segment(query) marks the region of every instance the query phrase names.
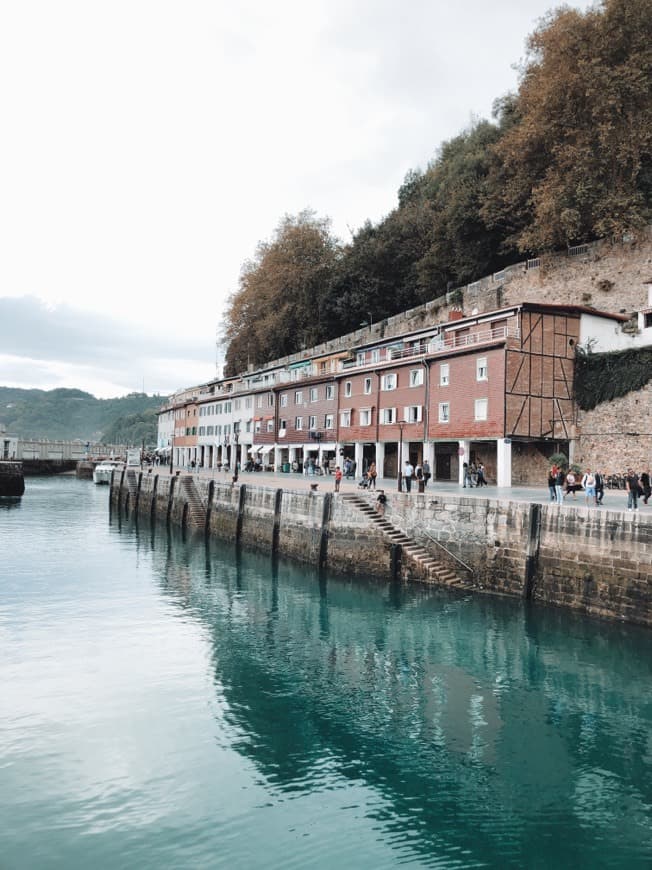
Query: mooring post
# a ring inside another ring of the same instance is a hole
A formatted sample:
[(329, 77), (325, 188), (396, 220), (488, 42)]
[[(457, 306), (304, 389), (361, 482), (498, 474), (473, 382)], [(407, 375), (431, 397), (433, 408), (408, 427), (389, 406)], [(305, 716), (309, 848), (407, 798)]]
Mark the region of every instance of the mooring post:
[(526, 549), (526, 556), (522, 596), (526, 601), (531, 599), (534, 587), (534, 582), (538, 567), (541, 523), (541, 504), (532, 504), (529, 506), (528, 519), (528, 533)]
[(210, 480), (208, 488), (207, 503), (205, 522), (205, 536), (208, 536), (210, 531), (210, 524), (215, 484), (215, 480)]
[(167, 509), (166, 516), (166, 524), (169, 525), (173, 501), (175, 482), (179, 479), (175, 477), (171, 477), (169, 483), (169, 488)]
[(402, 553), (402, 546), (399, 544), (392, 544), (390, 548), (390, 568), (392, 581), (400, 581), (401, 577)]
[(237, 547), (240, 543), (243, 520), (246, 495), (246, 484), (241, 484), (240, 487), (239, 492), (238, 511), (236, 525), (236, 533), (235, 538)]
[(137, 487), (134, 508), (134, 512), (137, 516), (139, 510), (139, 506), (141, 490), (143, 474), (142, 469), (138, 475)]
[(322, 569), (326, 567), (328, 555), (328, 546), (329, 528), (331, 516), (332, 502), (333, 494), (329, 492), (323, 495), (323, 500), (322, 519), (320, 541), (319, 558), (319, 568)]
[(150, 508), (150, 520), (154, 521), (155, 517), (156, 507), (156, 501), (158, 482), (159, 477), (157, 473), (153, 479), (153, 488), (151, 501)]
[(280, 487), (275, 491), (274, 516), (272, 539), (272, 555), (274, 556), (278, 553), (280, 530), (280, 524), (281, 510), (283, 491)]

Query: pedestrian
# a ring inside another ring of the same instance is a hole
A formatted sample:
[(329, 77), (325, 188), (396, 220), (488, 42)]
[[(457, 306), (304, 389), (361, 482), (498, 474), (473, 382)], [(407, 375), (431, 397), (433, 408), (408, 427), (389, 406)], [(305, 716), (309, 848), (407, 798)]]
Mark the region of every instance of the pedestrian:
[(472, 488), (473, 485), (472, 480), (470, 468), (468, 463), (464, 462), (463, 465), (463, 488), (466, 488), (468, 483), (469, 488)]
[(385, 513), (386, 502), (387, 500), (385, 494), (383, 490), (379, 490), (376, 502), (376, 510), (382, 517)]
[(652, 493), (652, 483), (649, 469), (641, 473), (640, 478), (640, 482), (642, 490), (643, 501), (646, 506)]
[(638, 507), (637, 502), (640, 489), (638, 475), (630, 468), (627, 473), (626, 480), (626, 490), (628, 494), (628, 498), (627, 507), (628, 511), (637, 511)]
[(430, 466), (428, 461), (429, 460), (425, 459), (423, 465), (424, 486), (427, 486), (429, 480), (431, 476)]
[(575, 474), (570, 469), (566, 476), (566, 495), (572, 494), (574, 500), (576, 500), (576, 481)]
[(596, 504), (597, 506), (601, 506), (603, 502), (604, 494), (604, 473), (597, 471), (595, 473)]
[(585, 502), (588, 507), (591, 504), (597, 504), (596, 497), (595, 476), (588, 467), (582, 479), (582, 486), (585, 492)]
[(334, 478), (335, 482), (335, 492), (340, 492), (340, 485), (342, 478), (342, 471), (340, 467), (336, 465)]
[(549, 470), (548, 475), (548, 484), (550, 496), (550, 502), (553, 503), (556, 501), (556, 483), (557, 469), (556, 465), (552, 465)]
[(369, 489), (373, 489), (375, 492), (376, 486), (376, 482), (377, 474), (376, 463), (372, 462), (368, 469), (368, 473)]
[(408, 458), (405, 462), (403, 475), (405, 483), (405, 488), (407, 493), (411, 493), (412, 474), (413, 476), (414, 471), (413, 467)]
[(483, 486), (488, 486), (485, 476), (485, 469), (483, 464), (479, 463), (477, 467), (477, 487)]
[(563, 470), (560, 466), (557, 470), (555, 491), (556, 489), (556, 500), (558, 505), (561, 505), (563, 502), (563, 488), (565, 476)]

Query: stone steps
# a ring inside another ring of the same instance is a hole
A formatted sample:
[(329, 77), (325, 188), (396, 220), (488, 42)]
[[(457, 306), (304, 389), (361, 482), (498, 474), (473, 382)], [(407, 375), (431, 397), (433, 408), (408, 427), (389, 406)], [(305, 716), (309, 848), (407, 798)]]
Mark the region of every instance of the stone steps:
[(344, 494), (343, 499), (352, 504), (368, 517), (373, 524), (382, 531), (385, 538), (392, 544), (400, 545), (404, 555), (420, 573), (427, 579), (448, 586), (460, 585), (464, 581), (441, 560), (434, 556), (423, 546), (419, 544), (397, 528), (387, 519), (376, 511), (362, 495), (354, 494)]

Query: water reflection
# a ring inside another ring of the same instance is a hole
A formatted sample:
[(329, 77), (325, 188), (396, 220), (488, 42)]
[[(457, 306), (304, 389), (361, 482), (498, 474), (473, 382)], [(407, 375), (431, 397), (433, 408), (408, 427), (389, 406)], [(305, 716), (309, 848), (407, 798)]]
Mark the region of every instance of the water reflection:
[(391, 843), (404, 854), (417, 852), (423, 862), (448, 866), (548, 866), (562, 855), (575, 854), (580, 866), (599, 866), (605, 843), (627, 849), (632, 861), (641, 860), (651, 850), (650, 823), (650, 638), (644, 631), (587, 622), (560, 612), (528, 609), (514, 603), (337, 579), (281, 563), (271, 570), (268, 559), (169, 536), (165, 560), (154, 559), (164, 592), (208, 627), (211, 637), (215, 683), (228, 705), (227, 721), (240, 735), (233, 746), (254, 762), (272, 793), (295, 795), (359, 782), (383, 796), (376, 820)]
[(31, 483), (19, 509), (0, 509), (0, 640), (0, 770), (1, 866), (11, 868), (218, 867), (239, 868), (372, 867), (650, 867), (652, 767), (651, 634), (640, 629), (583, 620), (559, 611), (525, 608), (518, 602), (343, 579), (180, 534), (107, 510), (107, 489), (72, 480)]

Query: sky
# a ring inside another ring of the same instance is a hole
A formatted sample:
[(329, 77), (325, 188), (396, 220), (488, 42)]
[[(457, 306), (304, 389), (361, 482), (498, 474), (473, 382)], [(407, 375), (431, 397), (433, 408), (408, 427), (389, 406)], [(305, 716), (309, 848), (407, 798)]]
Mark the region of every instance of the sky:
[(442, 144), (480, 118), (490, 118), (493, 100), (516, 88), (527, 37), (553, 4), (545, 0), (470, 0), (457, 4), (436, 0), (246, 0), (236, 2), (145, 0), (25, 0), (0, 4), (0, 335), (0, 385), (27, 388), (75, 387), (105, 398), (140, 392), (165, 394), (207, 381), (219, 374), (223, 349), (216, 345), (228, 296), (237, 290), (241, 267), (261, 241), (270, 239), (283, 216), (308, 208), (331, 220), (334, 233), (345, 242), (368, 219), (377, 223), (397, 205), (397, 191), (409, 169), (425, 168)]

